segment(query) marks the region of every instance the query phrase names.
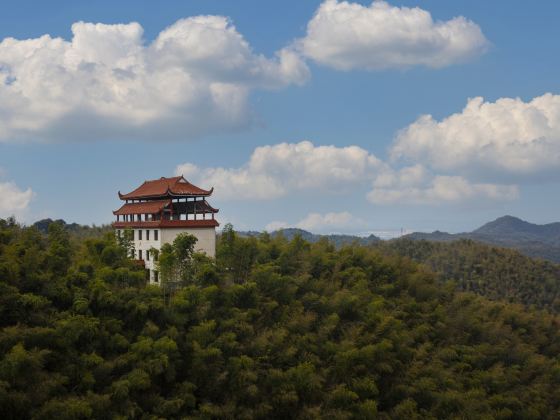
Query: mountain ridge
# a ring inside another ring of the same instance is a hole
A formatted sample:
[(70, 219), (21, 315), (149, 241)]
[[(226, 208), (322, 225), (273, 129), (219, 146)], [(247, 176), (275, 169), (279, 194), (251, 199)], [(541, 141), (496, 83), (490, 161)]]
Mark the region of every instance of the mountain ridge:
[[(313, 243), (317, 242), (323, 238), (327, 239), (337, 247), (357, 243), (361, 245), (370, 245), (381, 241), (382, 239), (372, 234), (366, 237), (362, 237), (354, 235), (344, 234), (316, 234), (300, 228), (283, 228), (270, 233), (273, 237), (279, 235), (283, 236), (289, 240), (293, 239), (297, 234), (307, 241)], [(251, 231), (237, 232), (243, 236), (258, 236), (263, 232)]]
[[(473, 231), (454, 234), (438, 230), (430, 233), (420, 232), (414, 232), (400, 237), (413, 240), (424, 240), (434, 242), (448, 242), (467, 239), (491, 245), (514, 249), (529, 257), (545, 259), (553, 262), (560, 263), (560, 222), (556, 222), (538, 225), (510, 215), (506, 215), (486, 223)], [(354, 235), (336, 234), (317, 234), (298, 228), (286, 228), (271, 232), (272, 236), (281, 234), (289, 240), (299, 234), (302, 238), (310, 242), (316, 242), (322, 238), (326, 238), (338, 247), (354, 243), (365, 245), (374, 245), (384, 240), (374, 235), (363, 237)], [(248, 231), (239, 233), (244, 236), (258, 236), (262, 232)]]
[(560, 221), (541, 225), (532, 223), (510, 215), (506, 215), (487, 223), (472, 231), (454, 234), (438, 231), (430, 233), (415, 232), (402, 237), (414, 240), (424, 240), (438, 242), (446, 242), (464, 239), (469, 239), (480, 242), (518, 250), (529, 257), (546, 259), (555, 262), (560, 262)]

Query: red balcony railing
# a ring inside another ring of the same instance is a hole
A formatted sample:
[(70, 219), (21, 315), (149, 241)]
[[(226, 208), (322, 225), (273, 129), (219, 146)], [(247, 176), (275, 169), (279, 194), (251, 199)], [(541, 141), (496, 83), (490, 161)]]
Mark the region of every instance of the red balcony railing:
[(214, 219), (201, 220), (168, 220), (146, 221), (119, 221), (113, 223), (113, 227), (122, 229), (129, 228), (189, 228), (212, 227), (216, 227), (220, 224)]

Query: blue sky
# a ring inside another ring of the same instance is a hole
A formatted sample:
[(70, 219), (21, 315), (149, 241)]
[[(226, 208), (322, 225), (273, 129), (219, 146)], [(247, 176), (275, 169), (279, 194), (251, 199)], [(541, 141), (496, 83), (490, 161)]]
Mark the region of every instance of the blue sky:
[[(0, 136), (0, 217), (15, 214), (27, 223), (46, 216), (84, 223), (108, 223), (119, 204), (116, 192), (131, 190), (144, 180), (181, 172), (203, 187), (215, 186), (221, 221), (231, 221), (239, 230), (297, 226), (320, 232), (361, 233), (388, 229), (465, 231), (507, 213), (538, 223), (558, 221), (558, 169), (560, 162), (560, 114), (558, 76), (560, 27), (556, 23), (560, 5), (552, 1), (534, 4), (518, 1), (393, 1), (373, 11), (371, 3), (314, 2), (204, 1), (36, 2), (5, 2), (0, 13)], [(385, 31), (378, 28), (385, 12), (409, 21), (403, 38), (399, 19)], [(226, 99), (208, 103), (214, 85)], [(483, 97), (469, 112), (463, 111), (470, 98)], [(196, 20), (198, 16), (226, 16), (230, 23), (216, 19)], [(345, 31), (348, 26), (360, 35), (361, 44)], [(52, 41), (42, 44), (36, 40), (47, 33)], [(214, 33), (199, 32), (193, 30), (212, 26)], [(158, 71), (145, 70), (139, 57)], [(462, 16), (466, 25), (453, 25), (454, 19)], [(131, 59), (126, 55), (136, 47), (141, 51)], [(141, 26), (114, 29), (134, 21)], [(20, 43), (27, 39), (36, 41), (31, 48)], [(85, 42), (70, 44), (77, 33)], [(103, 27), (89, 26), (75, 22), (102, 23)], [(178, 68), (182, 76), (178, 78), (168, 71)], [(70, 67), (62, 72), (57, 60)], [(128, 73), (118, 78), (115, 69)], [(431, 121), (418, 120), (429, 113)], [(426, 26), (426, 13), (433, 21)]]

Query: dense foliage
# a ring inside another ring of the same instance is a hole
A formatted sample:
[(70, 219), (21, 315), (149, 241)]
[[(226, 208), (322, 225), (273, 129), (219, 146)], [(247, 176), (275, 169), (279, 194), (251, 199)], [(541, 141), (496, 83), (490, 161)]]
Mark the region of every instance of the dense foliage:
[(164, 301), (161, 288), (145, 286), (145, 273), (127, 258), (112, 236), (73, 242), (59, 224), (52, 224), (46, 237), (33, 228), (23, 228), (10, 221), (0, 221), (0, 415), (3, 419), (168, 418), (410, 418), (557, 418), (560, 414), (560, 346), (559, 321), (555, 316), (508, 304), (491, 302), (471, 293), (458, 292), (438, 282), (435, 276), (407, 258), (384, 256), (377, 250), (352, 245), (338, 250), (326, 241), (310, 244), (297, 237), (288, 242), (281, 237), (240, 238), (229, 228), (221, 235), (216, 262), (197, 254), (184, 266), (179, 250), (168, 249), (171, 271), (183, 277), (184, 286)]
[(442, 280), (455, 282), (459, 290), (473, 292), (494, 300), (503, 300), (549, 310), (558, 313), (560, 309), (560, 265), (546, 261), (533, 259), (523, 255), (519, 251), (491, 246), (468, 240), (460, 240), (452, 242), (430, 242), (421, 240), (400, 239), (379, 244), (379, 248), (387, 253), (405, 256), (426, 265), (432, 270), (440, 274)]

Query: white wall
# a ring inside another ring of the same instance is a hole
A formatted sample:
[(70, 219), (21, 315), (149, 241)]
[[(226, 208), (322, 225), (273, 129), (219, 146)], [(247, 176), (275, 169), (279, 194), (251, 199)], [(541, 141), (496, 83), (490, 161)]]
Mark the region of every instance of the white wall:
[(150, 259), (149, 262), (146, 258), (146, 252), (152, 247), (159, 250), (164, 242), (162, 242), (162, 238), (161, 229), (155, 229), (158, 230), (158, 241), (154, 240), (154, 229), (149, 229), (150, 233), (150, 240), (146, 240), (146, 233), (147, 229), (142, 229), (142, 240), (138, 240), (138, 232), (140, 229), (134, 229), (134, 237), (135, 257), (138, 258), (138, 250), (142, 250), (142, 258), (145, 262), (145, 267), (151, 270), (155, 269), (155, 263), (154, 265), (153, 255), (150, 255)]
[(215, 258), (216, 235), (214, 226), (210, 228), (206, 227), (204, 228), (166, 228), (162, 229), (158, 228), (158, 241), (154, 240), (154, 229), (149, 229), (150, 233), (150, 240), (146, 240), (146, 229), (142, 229), (142, 240), (138, 240), (138, 229), (134, 229), (134, 237), (135, 257), (138, 258), (138, 250), (142, 250), (142, 259), (144, 260), (146, 269), (150, 269), (150, 283), (154, 283), (154, 278), (153, 271), (156, 267), (153, 255), (150, 255), (150, 260), (146, 260), (146, 252), (152, 248), (152, 247), (159, 250), (164, 243), (172, 243), (179, 233), (188, 233), (194, 235), (197, 239), (195, 246), (195, 251), (204, 253), (210, 257)]
[(179, 233), (188, 233), (194, 235), (197, 239), (195, 246), (195, 251), (204, 253), (210, 257), (214, 258), (215, 256), (216, 238), (215, 227), (210, 228), (206, 227), (207, 228), (167, 228), (161, 230), (161, 239), (162, 243), (172, 243)]

